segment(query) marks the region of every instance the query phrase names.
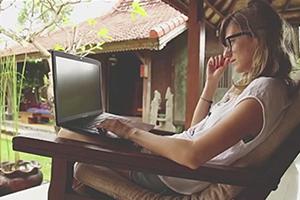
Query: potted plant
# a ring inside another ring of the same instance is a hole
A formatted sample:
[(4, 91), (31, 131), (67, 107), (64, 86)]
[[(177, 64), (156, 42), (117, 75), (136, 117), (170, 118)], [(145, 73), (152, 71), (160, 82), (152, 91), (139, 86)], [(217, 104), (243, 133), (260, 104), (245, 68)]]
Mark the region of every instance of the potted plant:
[[(7, 153), (7, 159), (13, 155), (9, 155), (11, 151), (9, 148), (5, 148), (3, 144), (5, 139), (4, 136), (6, 134), (3, 130), (10, 126), (10, 131), (13, 136), (19, 133), (19, 109), (22, 87), (23, 89), (23, 85), (25, 66), (26, 62), (24, 62), (23, 68), (21, 74), (17, 70), (17, 66), (15, 56), (9, 56), (0, 58), (0, 151), (0, 196), (13, 192), (17, 191), (40, 184), (42, 181), (42, 175), (39, 169), (40, 165), (34, 161), (26, 161), (20, 160), (19, 152), (14, 152), (14, 162), (7, 160), (3, 161), (3, 153)], [(10, 121), (9, 125), (6, 123), (8, 118)]]

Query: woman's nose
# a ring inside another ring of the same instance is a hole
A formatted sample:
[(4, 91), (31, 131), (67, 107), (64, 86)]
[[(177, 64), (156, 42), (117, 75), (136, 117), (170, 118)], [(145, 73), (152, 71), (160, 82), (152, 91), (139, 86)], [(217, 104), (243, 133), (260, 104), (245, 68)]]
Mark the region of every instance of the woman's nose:
[(223, 56), (226, 57), (231, 57), (232, 56), (232, 52), (230, 48), (228, 47), (226, 47), (223, 52)]

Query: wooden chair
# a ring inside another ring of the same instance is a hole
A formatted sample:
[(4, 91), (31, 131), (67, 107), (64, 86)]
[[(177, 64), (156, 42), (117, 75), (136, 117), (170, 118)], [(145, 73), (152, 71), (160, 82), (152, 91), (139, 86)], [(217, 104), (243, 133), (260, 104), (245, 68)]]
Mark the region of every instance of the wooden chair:
[[(50, 186), (48, 194), (49, 200), (91, 200), (94, 198), (83, 196), (73, 191), (72, 187), (73, 179), (73, 166), (76, 161), (80, 162), (120, 169), (141, 171), (164, 175), (208, 181), (214, 183), (221, 183), (246, 187), (233, 199), (249, 199), (254, 200), (265, 199), (271, 191), (276, 189), (283, 175), (300, 151), (300, 122), (297, 126), (272, 154), (270, 158), (258, 167), (233, 167), (214, 165), (204, 165), (195, 170), (192, 170), (160, 156), (147, 154), (139, 152), (137, 147), (125, 141), (119, 141), (93, 136), (88, 136), (92, 142), (87, 142), (72, 140), (43, 133), (20, 135), (13, 138), (13, 146), (14, 150), (46, 156), (52, 157), (52, 173)], [(113, 199), (104, 195), (98, 194), (98, 200)], [(69, 132), (65, 130), (63, 131), (68, 134), (74, 134), (74, 137), (86, 137)]]

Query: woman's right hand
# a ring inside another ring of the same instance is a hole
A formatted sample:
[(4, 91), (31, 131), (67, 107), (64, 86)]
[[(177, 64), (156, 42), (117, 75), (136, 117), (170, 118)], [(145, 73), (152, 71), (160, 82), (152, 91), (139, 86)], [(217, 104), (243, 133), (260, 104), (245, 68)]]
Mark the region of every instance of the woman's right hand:
[(129, 139), (130, 135), (134, 134), (136, 128), (133, 127), (129, 125), (129, 123), (125, 120), (113, 118), (108, 118), (101, 122), (97, 125), (95, 126), (99, 129), (103, 129), (107, 131), (111, 131), (112, 132), (121, 138), (128, 139)]
[(230, 62), (231, 58), (232, 57), (225, 57), (221, 54), (213, 57), (210, 57), (207, 63), (206, 78), (207, 83), (211, 83), (212, 84), (217, 85), (220, 79), (224, 72), (227, 68)]

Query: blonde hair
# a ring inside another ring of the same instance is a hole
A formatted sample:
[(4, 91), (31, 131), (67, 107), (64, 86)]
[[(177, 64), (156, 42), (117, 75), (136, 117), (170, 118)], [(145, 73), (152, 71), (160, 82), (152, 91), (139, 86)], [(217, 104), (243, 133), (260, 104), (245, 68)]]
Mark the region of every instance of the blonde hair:
[(289, 77), (292, 67), (295, 66), (296, 61), (295, 50), (295, 34), (291, 26), (277, 14), (275, 10), (271, 7), (269, 3), (262, 0), (251, 0), (246, 8), (237, 11), (228, 16), (222, 21), (219, 34), (221, 43), (226, 44), (225, 38), (226, 30), (230, 23), (234, 23), (239, 27), (241, 31), (246, 31), (250, 32), (252, 37), (255, 37), (258, 41), (258, 45), (253, 56), (253, 60), (250, 72), (242, 74), (242, 78), (236, 83), (234, 83), (234, 86), (242, 91), (243, 89), (255, 79), (262, 76), (279, 78), (285, 81), (287, 85), (292, 87), (296, 85), (293, 80)]

